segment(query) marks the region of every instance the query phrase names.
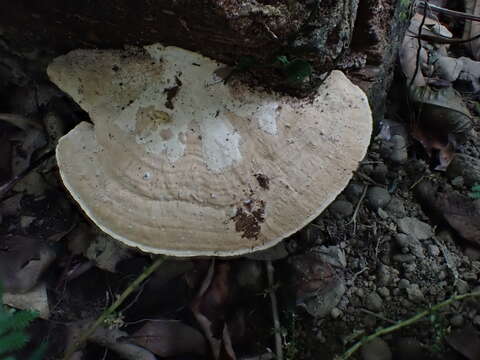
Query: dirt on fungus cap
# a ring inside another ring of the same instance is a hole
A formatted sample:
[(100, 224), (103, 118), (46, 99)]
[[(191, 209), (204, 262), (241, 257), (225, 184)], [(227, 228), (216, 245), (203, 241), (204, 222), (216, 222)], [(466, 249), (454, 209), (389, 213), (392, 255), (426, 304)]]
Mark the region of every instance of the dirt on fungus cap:
[(366, 95), (339, 71), (333, 71), (313, 99), (299, 99), (253, 89), (232, 80), (225, 84), (218, 74), (225, 66), (198, 54), (178, 48), (154, 44), (143, 49), (117, 50), (77, 50), (55, 59), (48, 69), (50, 79), (77, 102), (90, 116), (93, 123), (82, 122), (59, 141), (56, 154), (61, 176), (66, 187), (85, 212), (102, 230), (124, 243), (147, 252), (179, 256), (215, 255), (222, 256), (239, 255), (270, 247), (301, 228), (320, 214), (346, 186), (359, 162), (365, 156), (372, 129), (372, 118)]

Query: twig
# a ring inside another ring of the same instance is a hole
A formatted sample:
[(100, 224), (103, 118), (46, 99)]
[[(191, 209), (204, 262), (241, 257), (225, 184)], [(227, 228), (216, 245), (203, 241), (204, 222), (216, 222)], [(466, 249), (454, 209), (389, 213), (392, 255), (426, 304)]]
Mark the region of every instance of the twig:
[(384, 328), (382, 328), (370, 335), (365, 337), (361, 340), (356, 343), (345, 352), (340, 358), (341, 360), (345, 360), (349, 358), (358, 350), (364, 345), (379, 337), (393, 332), (417, 322), (423, 318), (456, 301), (464, 300), (464, 299), (472, 297), (480, 297), (480, 291), (478, 292), (468, 293), (466, 294), (453, 296), (446, 300), (442, 302), (435, 305), (429, 309), (423, 311), (419, 313), (408, 319), (399, 322), (394, 325)]
[(354, 225), (353, 230), (353, 234), (355, 234), (356, 230), (356, 224), (357, 226), (356, 218), (359, 211), (359, 209), (363, 200), (365, 197), (368, 187), (368, 185), (364, 185), (364, 188), (360, 198), (357, 203), (353, 214), (351, 219), (347, 224), (347, 225), (353, 222)]
[(269, 285), (269, 291), (272, 308), (272, 314), (274, 326), (275, 345), (276, 351), (276, 360), (283, 360), (283, 350), (282, 345), (281, 330), (278, 311), (278, 307), (277, 300), (274, 287), (274, 268), (271, 260), (268, 260), (266, 263), (268, 283)]
[(421, 23), (420, 24), (418, 31), (418, 36), (417, 40), (418, 44), (416, 59), (416, 64), (414, 73), (412, 78), (409, 83), (408, 88), (410, 90), (412, 86), (420, 69), (420, 58), (422, 47), (421, 38), (420, 38), (422, 34), (422, 29), (425, 23), (427, 15), (427, 10), (430, 6), (428, 0), (424, 3), (424, 11)]
[(5, 196), (16, 184), (33, 170), (54, 155), (54, 150), (47, 152), (31, 163), (29, 167), (28, 167), (13, 178), (4, 184), (0, 185), (0, 200), (2, 200)]
[(131, 293), (139, 287), (142, 282), (146, 279), (165, 261), (166, 257), (164, 256), (159, 256), (154, 262), (143, 271), (137, 279), (130, 284), (117, 299), (111, 306), (104, 310), (100, 316), (91, 327), (82, 334), (77, 341), (72, 343), (66, 351), (64, 356), (64, 360), (68, 360), (83, 343), (94, 333), (96, 329), (104, 323), (105, 319), (111, 315), (125, 300)]
[(375, 317), (384, 321), (392, 324), (396, 324), (396, 322), (381, 315), (364, 308), (360, 308), (360, 312), (361, 311), (367, 314)]
[[(455, 11), (443, 8), (433, 4), (427, 4), (431, 11), (432, 10), (439, 13), (453, 17), (456, 17), (465, 19), (473, 21), (480, 21), (480, 17), (470, 14), (468, 14), (464, 12)], [(419, 8), (424, 8), (425, 6), (425, 2), (423, 1), (419, 3)]]

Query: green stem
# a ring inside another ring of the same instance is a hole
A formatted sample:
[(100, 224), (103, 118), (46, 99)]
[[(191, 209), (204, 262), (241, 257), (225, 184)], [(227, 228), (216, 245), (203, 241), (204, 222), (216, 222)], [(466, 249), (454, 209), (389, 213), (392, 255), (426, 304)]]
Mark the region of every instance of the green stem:
[(156, 260), (141, 273), (137, 278), (137, 279), (130, 284), (117, 299), (114, 303), (113, 303), (106, 309), (103, 312), (100, 316), (91, 327), (82, 334), (77, 341), (73, 342), (67, 349), (64, 356), (64, 360), (69, 360), (71, 357), (80, 346), (87, 341), (90, 336), (94, 333), (96, 329), (104, 323), (105, 319), (111, 315), (125, 300), (131, 293), (139, 287), (141, 283), (151, 275), (165, 260), (167, 256), (159, 256)]
[(370, 335), (365, 337), (361, 340), (356, 343), (343, 354), (340, 358), (341, 360), (345, 360), (349, 358), (362, 346), (370, 342), (376, 338), (398, 330), (402, 328), (410, 325), (414, 323), (436, 311), (452, 303), (453, 302), (463, 300), (467, 298), (480, 296), (480, 291), (478, 292), (468, 293), (466, 294), (454, 296), (442, 302), (435, 305), (429, 309), (421, 312), (408, 319), (407, 319), (389, 327), (383, 328), (374, 333)]

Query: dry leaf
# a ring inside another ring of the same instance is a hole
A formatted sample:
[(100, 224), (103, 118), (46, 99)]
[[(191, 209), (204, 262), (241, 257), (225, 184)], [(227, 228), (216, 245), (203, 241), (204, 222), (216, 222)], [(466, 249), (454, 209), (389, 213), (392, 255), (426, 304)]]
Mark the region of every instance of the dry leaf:
[(480, 337), (478, 333), (474, 328), (470, 326), (465, 328), (461, 330), (456, 331), (446, 337), (446, 341), (450, 346), (469, 360), (480, 360)]
[(149, 321), (132, 335), (126, 339), (131, 342), (147, 349), (158, 356), (165, 357), (172, 357), (187, 354), (193, 354), (203, 356), (207, 354), (207, 344), (205, 339), (201, 333), (195, 329), (177, 320), (157, 320), (153, 321)]
[(218, 262), (216, 265), (213, 260), (211, 265), (197, 295), (191, 305), (192, 312), (200, 325), (210, 345), (214, 359), (228, 360), (232, 360), (236, 359), (232, 346), (229, 332), (226, 320), (226, 315), (230, 302), (230, 290), (229, 286), (230, 264), (227, 262)]

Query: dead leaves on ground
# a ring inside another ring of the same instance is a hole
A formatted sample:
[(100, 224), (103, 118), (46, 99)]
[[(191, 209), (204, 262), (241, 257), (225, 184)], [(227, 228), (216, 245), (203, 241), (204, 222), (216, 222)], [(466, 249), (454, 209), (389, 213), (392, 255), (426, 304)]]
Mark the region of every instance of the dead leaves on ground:
[(480, 202), (477, 200), (475, 201), (467, 197), (456, 192), (439, 192), (429, 183), (423, 183), (418, 186), (417, 190), (417, 194), (431, 212), (442, 218), (464, 239), (477, 246), (480, 246)]

